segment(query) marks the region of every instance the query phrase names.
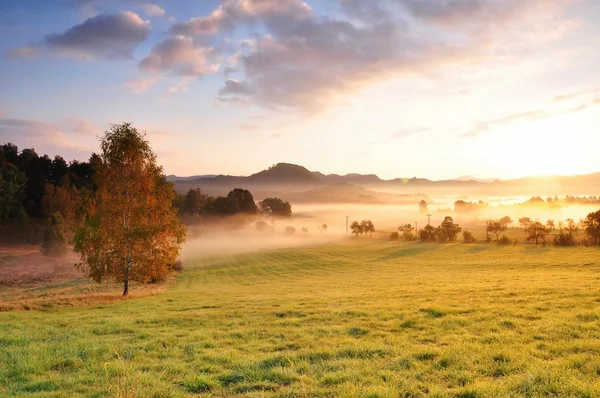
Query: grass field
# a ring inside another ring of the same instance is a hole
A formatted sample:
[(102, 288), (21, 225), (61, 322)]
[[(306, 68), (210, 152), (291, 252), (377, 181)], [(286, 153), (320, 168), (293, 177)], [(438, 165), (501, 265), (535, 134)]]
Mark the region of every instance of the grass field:
[(0, 395), (170, 397), (184, 396), (377, 397), (414, 397), (600, 396), (600, 251), (594, 248), (568, 248), (483, 245), (396, 243), (368, 239), (304, 248), (207, 258), (186, 263), (186, 271), (162, 294), (88, 307), (50, 307), (36, 311), (0, 312)]

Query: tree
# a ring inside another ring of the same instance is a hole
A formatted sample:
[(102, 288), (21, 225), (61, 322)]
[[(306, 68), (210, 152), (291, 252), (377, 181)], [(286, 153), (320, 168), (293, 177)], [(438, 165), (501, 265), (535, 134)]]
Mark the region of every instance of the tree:
[(262, 233), (267, 232), (273, 232), (273, 226), (262, 220), (260, 220), (255, 224), (256, 230)]
[(506, 231), (507, 227), (507, 226), (500, 221), (496, 221), (492, 222), (488, 222), (487, 227), (486, 229), (488, 233), (492, 233), (496, 236), (496, 240), (498, 243), (499, 239), (500, 235), (501, 235)]
[(452, 242), (456, 241), (458, 235), (462, 230), (460, 226), (453, 221), (452, 217), (447, 216), (438, 228), (437, 231), (437, 235), (440, 242)]
[(211, 215), (224, 217), (227, 216), (231, 216), (240, 213), (241, 211), (239, 204), (235, 198), (229, 197), (222, 197), (220, 196), (216, 198), (209, 198), (206, 202), (201, 208), (199, 213), (202, 215)]
[(414, 239), (414, 231), (415, 229), (412, 224), (404, 224), (398, 227), (398, 232), (402, 233), (402, 236), (404, 240), (409, 241)]
[(499, 221), (499, 223), (508, 228), (509, 225), (513, 223), (513, 221), (510, 217), (506, 216), (504, 217), (502, 217)]
[(41, 252), (45, 255), (59, 256), (65, 254), (67, 250), (67, 242), (63, 217), (57, 212), (52, 215), (44, 233), (44, 241), (41, 247)]
[(527, 241), (536, 241), (536, 247), (539, 243), (539, 241), (541, 238), (545, 244), (545, 239), (546, 235), (550, 232), (549, 228), (540, 222), (536, 221), (534, 222), (530, 222), (528, 226), (525, 230), (525, 232), (528, 236)]
[(463, 231), (463, 242), (466, 243), (475, 243), (476, 241), (476, 240), (472, 233), (468, 231)]
[(172, 272), (178, 256), (181, 244), (185, 239), (185, 229), (178, 218), (176, 210), (172, 205), (174, 190), (172, 184), (167, 182), (161, 167), (156, 164), (156, 157), (144, 135), (140, 133), (129, 123), (112, 126), (101, 139), (101, 165), (98, 174), (98, 189), (95, 193), (88, 209), (88, 219), (76, 232), (74, 241), (75, 249), (82, 261), (76, 266), (90, 278), (98, 282), (111, 278), (124, 283), (123, 296), (128, 294), (130, 281), (142, 283), (163, 279)]
[(420, 240), (424, 242), (428, 242), (435, 241), (437, 232), (436, 233), (436, 228), (430, 225), (428, 225), (419, 231), (419, 236)]
[(259, 201), (259, 206), (261, 213), (269, 216), (278, 217), (289, 218), (292, 214), (292, 210), (291, 206), (289, 202), (285, 202), (278, 198), (267, 198), (260, 202)]
[(200, 189), (198, 188), (196, 189), (191, 189), (188, 191), (183, 199), (183, 209), (186, 213), (193, 214), (199, 214), (200, 210), (206, 201), (206, 195), (203, 195)]
[(399, 234), (398, 232), (392, 232), (390, 236), (390, 240), (398, 240), (400, 235)]
[(49, 183), (45, 187), (45, 194), (42, 200), (42, 212), (45, 216), (50, 217), (56, 213), (60, 213), (66, 225), (71, 227), (75, 226), (77, 217), (77, 206), (79, 198), (79, 193), (76, 187), (72, 186), (67, 188), (59, 186), (55, 186)]
[(358, 221), (355, 221), (351, 224), (350, 228), (353, 234), (357, 236), (362, 235), (364, 232), (363, 226)]
[(290, 236), (295, 234), (296, 230), (296, 228), (292, 226), (287, 226), (285, 230), (286, 234)]
[(425, 200), (421, 200), (419, 203), (419, 212), (422, 214), (426, 214), (430, 211), (428, 209), (428, 204)]
[(589, 215), (583, 220), (583, 225), (585, 233), (590, 240), (593, 245), (600, 245), (600, 210), (595, 212), (587, 214)]
[(371, 220), (363, 220), (361, 223), (361, 227), (364, 234), (369, 234), (372, 236), (373, 233), (375, 233), (375, 229), (374, 225)]
[(327, 231), (328, 227), (328, 225), (327, 224), (323, 224), (323, 225), (319, 227), (319, 232), (320, 230), (321, 234)]
[(531, 218), (527, 217), (521, 217), (523, 218), (519, 218), (519, 222), (520, 226), (524, 229), (527, 229), (532, 222)]
[(555, 229), (555, 221), (553, 220), (547, 220), (546, 225), (549, 230), (552, 231)]
[(25, 187), (26, 183), (24, 174), (19, 172), (15, 165), (6, 162), (3, 157), (0, 161), (0, 225), (10, 220), (19, 218), (24, 215), (24, 210), (22, 206), (23, 199), (25, 198)]
[[(241, 213), (253, 215), (257, 213), (258, 209), (252, 194), (247, 190), (236, 188), (229, 193), (228, 196), (231, 200), (235, 200), (237, 203)], [(291, 214), (291, 206), (290, 208), (290, 216)]]

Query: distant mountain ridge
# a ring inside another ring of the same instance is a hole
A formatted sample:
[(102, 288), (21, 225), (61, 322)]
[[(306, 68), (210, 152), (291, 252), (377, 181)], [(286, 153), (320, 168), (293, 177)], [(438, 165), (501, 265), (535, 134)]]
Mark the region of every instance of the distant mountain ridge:
[(288, 163), (279, 163), (269, 168), (249, 176), (210, 175), (187, 177), (167, 176), (168, 181), (206, 186), (300, 186), (316, 188), (320, 186), (338, 184), (351, 184), (365, 186), (413, 187), (418, 186), (429, 187), (437, 186), (458, 187), (512, 186), (523, 184), (549, 184), (586, 185), (590, 187), (600, 187), (600, 172), (586, 175), (572, 176), (528, 177), (512, 180), (478, 179), (467, 176), (455, 179), (434, 181), (424, 178), (399, 178), (388, 180), (384, 180), (373, 174), (364, 175), (360, 174), (350, 174), (342, 175), (313, 172), (302, 166)]

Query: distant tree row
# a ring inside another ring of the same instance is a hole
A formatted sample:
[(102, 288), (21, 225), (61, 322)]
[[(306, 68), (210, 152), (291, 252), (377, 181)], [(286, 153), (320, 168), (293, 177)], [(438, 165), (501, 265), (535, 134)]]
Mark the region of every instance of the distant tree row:
[(365, 235), (369, 234), (371, 237), (374, 232), (375, 234), (375, 227), (372, 221), (370, 220), (364, 220), (359, 223), (358, 221), (354, 221), (350, 226), (351, 232), (357, 237), (364, 234)]
[(178, 209), (181, 214), (218, 216), (221, 217), (230, 216), (238, 214), (251, 215), (261, 214), (268, 216), (282, 218), (289, 218), (292, 214), (292, 208), (289, 202), (284, 201), (278, 198), (267, 198), (261, 201), (257, 205), (251, 192), (237, 187), (226, 196), (211, 197), (202, 193), (200, 189), (190, 189), (185, 195), (177, 194), (174, 200), (174, 206)]

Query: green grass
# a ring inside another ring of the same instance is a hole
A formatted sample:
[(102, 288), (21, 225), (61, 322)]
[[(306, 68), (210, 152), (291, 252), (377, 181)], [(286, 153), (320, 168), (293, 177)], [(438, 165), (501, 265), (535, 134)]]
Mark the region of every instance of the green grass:
[(545, 248), (486, 245), (395, 243), (365, 239), (342, 244), (210, 258), (186, 262), (186, 270), (163, 294), (89, 307), (54, 306), (43, 311), (20, 311), (0, 313), (0, 396), (112, 396), (165, 397), (176, 396), (375, 397), (513, 397), (556, 396), (591, 397), (600, 395), (600, 252), (594, 248)]

